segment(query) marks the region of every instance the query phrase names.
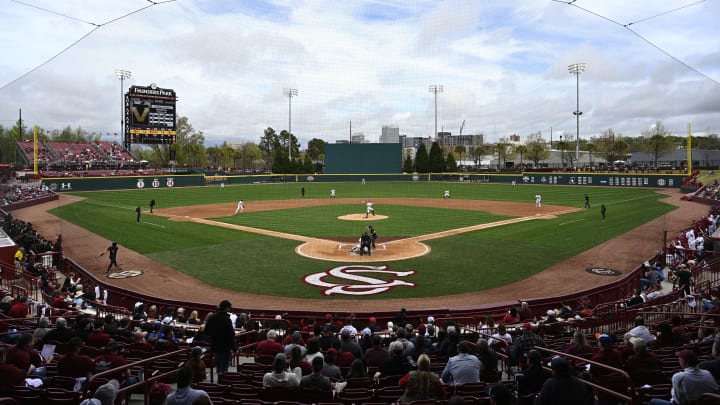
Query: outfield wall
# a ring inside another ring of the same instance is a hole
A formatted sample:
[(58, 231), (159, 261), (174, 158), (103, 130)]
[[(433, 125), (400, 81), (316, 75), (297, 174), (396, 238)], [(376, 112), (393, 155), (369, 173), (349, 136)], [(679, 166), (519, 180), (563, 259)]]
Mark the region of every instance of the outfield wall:
[(74, 191), (93, 191), (108, 190), (181, 187), (194, 186), (200, 186), (205, 184), (205, 175), (170, 175), (148, 176), (79, 177), (43, 178), (42, 183), (48, 186), (50, 190), (57, 192)]
[(622, 187), (680, 188), (685, 175), (681, 174), (631, 174), (597, 173), (534, 172), (510, 173), (438, 173), (422, 174), (379, 174), (375, 173), (353, 174), (299, 174), (225, 175), (181, 175), (90, 177), (75, 177), (43, 178), (41, 182), (55, 192), (76, 191), (88, 191), (199, 186), (207, 184), (243, 184), (295, 182), (299, 183), (322, 182), (374, 182), (429, 181), (498, 183), (537, 184), (595, 186)]
[(596, 173), (538, 172), (517, 172), (515, 173), (440, 173), (420, 174), (306, 174), (284, 175), (218, 175), (205, 177), (205, 182), (209, 184), (239, 184), (293, 182), (301, 183), (316, 182), (375, 182), (428, 181), (503, 183), (509, 184), (514, 181), (518, 184), (538, 184), (621, 187), (680, 188), (686, 176), (682, 174), (632, 174)]
[(401, 173), (403, 164), (402, 147), (401, 143), (352, 143), (350, 144), (325, 144), (324, 148), (325, 160), (325, 173), (334, 174), (371, 173), (377, 174), (388, 173)]

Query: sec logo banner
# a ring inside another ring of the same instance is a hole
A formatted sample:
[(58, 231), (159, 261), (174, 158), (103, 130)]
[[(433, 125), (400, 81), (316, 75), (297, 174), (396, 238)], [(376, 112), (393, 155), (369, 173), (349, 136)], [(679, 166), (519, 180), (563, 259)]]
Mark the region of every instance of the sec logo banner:
[[(406, 277), (417, 273), (413, 270), (405, 271), (397, 271), (389, 270), (388, 266), (347, 265), (349, 266), (339, 266), (326, 271), (312, 274), (305, 277), (304, 281), (309, 284), (324, 288), (322, 293), (328, 296), (336, 294), (351, 295), (372, 295), (386, 292), (396, 287), (401, 286), (413, 287), (417, 284), (410, 282), (396, 279), (390, 280), (385, 280), (369, 276), (366, 274), (389, 274), (398, 277)], [(329, 281), (330, 280), (349, 280), (346, 283)]]

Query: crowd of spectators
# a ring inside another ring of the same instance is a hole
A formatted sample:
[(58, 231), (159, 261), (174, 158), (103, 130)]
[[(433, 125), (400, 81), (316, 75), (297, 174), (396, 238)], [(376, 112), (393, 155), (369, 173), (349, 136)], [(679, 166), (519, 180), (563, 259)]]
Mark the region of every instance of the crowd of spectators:
[[(51, 168), (62, 168), (69, 171), (76, 170), (90, 170), (96, 168), (132, 166), (136, 166), (141, 163), (127, 150), (117, 142), (99, 141), (97, 142), (39, 142), (37, 151), (38, 163), (43, 170), (47, 170)], [(18, 149), (23, 153), (23, 160), (30, 165), (34, 160), (35, 152), (32, 140), (18, 140)]]
[(698, 193), (698, 197), (715, 200), (720, 200), (720, 183), (716, 178), (712, 184), (707, 185)]
[[(57, 156), (53, 154), (52, 150), (46, 147), (42, 142), (38, 142), (37, 157), (38, 155), (38, 163), (41, 165), (48, 165), (53, 162), (57, 160)], [(18, 145), (25, 155), (28, 162), (33, 162), (34, 150), (34, 142), (31, 140), (18, 140)]]
[(17, 184), (13, 185), (5, 184), (0, 184), (0, 206), (4, 206), (24, 202), (30, 201), (47, 197), (51, 195), (51, 193), (46, 185), (22, 184)]
[(27, 256), (47, 252), (56, 251), (56, 248), (60, 248), (58, 241), (61, 245), (61, 236), (54, 242), (47, 239), (36, 230), (31, 223), (13, 217), (11, 213), (7, 213), (4, 217), (1, 226), (7, 235), (17, 244), (23, 248)]
[(98, 177), (123, 176), (161, 175), (166, 172), (160, 168), (139, 168), (135, 169), (131, 168), (125, 168), (123, 169), (93, 169), (71, 170), (40, 170), (40, 174), (44, 178), (73, 177)]

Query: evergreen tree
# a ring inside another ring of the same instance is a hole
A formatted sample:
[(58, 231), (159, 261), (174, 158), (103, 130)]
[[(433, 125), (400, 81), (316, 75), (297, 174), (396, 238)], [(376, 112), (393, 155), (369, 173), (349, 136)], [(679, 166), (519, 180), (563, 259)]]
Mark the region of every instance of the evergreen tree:
[(457, 172), (457, 163), (452, 152), (449, 152), (447, 156), (446, 162), (446, 171), (449, 172)]
[(408, 153), (404, 162), (403, 167), (403, 172), (406, 173), (413, 173), (414, 170), (413, 163), (412, 159)]
[(429, 169), (431, 173), (441, 173), (445, 171), (445, 164), (441, 148), (437, 142), (433, 142), (430, 149), (429, 158)]
[(283, 149), (276, 149), (274, 153), (274, 157), (272, 165), (272, 172), (275, 174), (284, 174), (289, 172), (290, 163), (287, 155)]
[(428, 173), (429, 169), (429, 158), (425, 144), (421, 143), (418, 148), (415, 159), (415, 168), (418, 173)]

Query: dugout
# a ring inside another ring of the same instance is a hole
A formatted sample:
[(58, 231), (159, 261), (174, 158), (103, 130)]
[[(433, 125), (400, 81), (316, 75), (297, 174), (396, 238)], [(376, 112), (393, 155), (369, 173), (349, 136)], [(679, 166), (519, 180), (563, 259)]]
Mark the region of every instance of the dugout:
[(325, 154), (325, 174), (398, 174), (402, 172), (402, 145), (398, 143), (376, 143), (362, 144), (358, 143), (356, 144), (326, 144), (324, 148)]

